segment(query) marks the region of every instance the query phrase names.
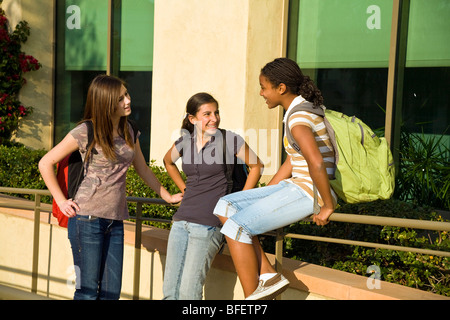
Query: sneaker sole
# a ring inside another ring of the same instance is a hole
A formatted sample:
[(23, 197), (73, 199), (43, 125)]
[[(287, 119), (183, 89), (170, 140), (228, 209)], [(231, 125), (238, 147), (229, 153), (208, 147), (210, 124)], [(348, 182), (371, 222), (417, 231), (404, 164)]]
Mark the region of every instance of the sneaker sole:
[(282, 293), (287, 289), (289, 285), (289, 281), (286, 279), (284, 279), (271, 288), (260, 293), (261, 294), (256, 294), (248, 297), (246, 300), (272, 300)]

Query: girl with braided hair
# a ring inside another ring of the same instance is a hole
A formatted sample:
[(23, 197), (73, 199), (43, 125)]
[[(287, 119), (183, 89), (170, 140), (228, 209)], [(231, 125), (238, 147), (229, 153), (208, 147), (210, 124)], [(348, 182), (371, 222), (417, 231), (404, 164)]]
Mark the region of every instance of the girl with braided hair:
[[(266, 187), (248, 190), (224, 196), (218, 202), (214, 211), (223, 224), (221, 232), (225, 235), (233, 261), (242, 285), (247, 300), (273, 299), (288, 287), (289, 281), (274, 269), (266, 257), (258, 240), (257, 235), (292, 224), (313, 214), (314, 193), (313, 184), (317, 188), (320, 211), (313, 216), (313, 221), (320, 226), (326, 225), (336, 206), (337, 198), (330, 186), (329, 179), (334, 175), (334, 151), (324, 124), (323, 118), (306, 111), (297, 111), (284, 121), (300, 148), (301, 154), (291, 147), (284, 136), (284, 146), (287, 153), (286, 160)], [(295, 106), (306, 100), (318, 107), (324, 102), (320, 91), (308, 76), (303, 75), (297, 63), (287, 58), (279, 58), (267, 64), (260, 72), (260, 95), (264, 98), (269, 109), (274, 109), (280, 105), (287, 111), (285, 118)]]

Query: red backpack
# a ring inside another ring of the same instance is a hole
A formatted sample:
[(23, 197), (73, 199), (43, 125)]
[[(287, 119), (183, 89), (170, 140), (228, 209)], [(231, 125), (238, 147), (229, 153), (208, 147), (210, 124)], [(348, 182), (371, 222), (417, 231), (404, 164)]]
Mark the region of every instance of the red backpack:
[[(71, 199), (76, 193), (84, 175), (84, 164), (80, 152), (77, 150), (66, 157), (57, 164), (57, 171), (56, 176), (59, 185), (66, 198)], [(62, 213), (55, 200), (53, 200), (52, 209), (53, 216), (57, 218), (60, 226), (67, 228), (68, 221), (68, 217)], [(93, 126), (91, 121), (85, 121), (88, 129), (88, 141), (86, 149), (89, 147), (93, 140)]]

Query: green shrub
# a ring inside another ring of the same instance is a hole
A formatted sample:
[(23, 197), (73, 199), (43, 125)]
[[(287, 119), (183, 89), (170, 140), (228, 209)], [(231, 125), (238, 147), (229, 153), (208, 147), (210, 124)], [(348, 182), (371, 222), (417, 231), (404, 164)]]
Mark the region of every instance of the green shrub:
[[(6, 145), (0, 145), (0, 186), (16, 188), (39, 189), (46, 189), (45, 183), (40, 175), (38, 167), (38, 163), (41, 158), (47, 151), (41, 150), (31, 150), (19, 144), (16, 144), (8, 148)], [(30, 195), (20, 195), (23, 197), (29, 199)], [(47, 196), (43, 201), (49, 202), (50, 200)]]
[(399, 151), (399, 167), (394, 197), (402, 200), (419, 204), (426, 204), (435, 208), (446, 210), (450, 210), (450, 149), (443, 142), (445, 135), (438, 136), (415, 133), (402, 132), (401, 137), (401, 147)]
[[(127, 196), (133, 197), (156, 198), (160, 197), (150, 188), (146, 185), (136, 172), (133, 167), (129, 168), (127, 176)], [(177, 209), (177, 206), (153, 205), (143, 204), (142, 216), (145, 217), (171, 220)], [(155, 160), (152, 160), (149, 165), (155, 175), (164, 187), (172, 194), (179, 193), (180, 191), (169, 176), (164, 167), (155, 165)], [(170, 227), (170, 224), (154, 222), (151, 222), (146, 224), (148, 224), (167, 229)], [(136, 209), (136, 203), (130, 203), (129, 206), (130, 215), (135, 215)]]

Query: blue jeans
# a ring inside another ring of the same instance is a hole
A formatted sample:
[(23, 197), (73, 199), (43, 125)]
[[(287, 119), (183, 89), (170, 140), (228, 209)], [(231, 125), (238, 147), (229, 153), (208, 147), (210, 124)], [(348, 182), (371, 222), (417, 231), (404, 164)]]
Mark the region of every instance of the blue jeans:
[(79, 215), (69, 219), (68, 226), (68, 236), (71, 244), (76, 274), (76, 290), (74, 296), (74, 300), (116, 300), (120, 298), (122, 278), (124, 240), (124, 234), (123, 221), (113, 220)]
[(212, 263), (223, 241), (223, 236), (220, 232), (220, 228), (214, 227), (183, 221), (175, 221), (172, 225), (168, 241), (167, 252), (164, 276), (163, 291), (165, 300), (201, 300), (206, 277)]
[(313, 200), (307, 196), (303, 190), (296, 185), (282, 180), (279, 184), (233, 193), (222, 197), (218, 202), (214, 210), (214, 214), (229, 218), (222, 228), (221, 232), (230, 238), (240, 242), (251, 244), (253, 236), (283, 227), (301, 220), (309, 216), (313, 213)]

